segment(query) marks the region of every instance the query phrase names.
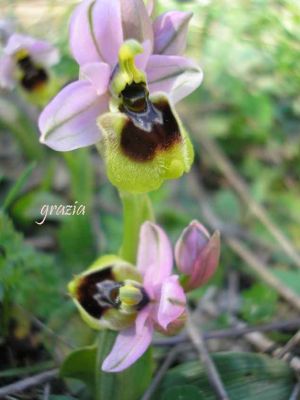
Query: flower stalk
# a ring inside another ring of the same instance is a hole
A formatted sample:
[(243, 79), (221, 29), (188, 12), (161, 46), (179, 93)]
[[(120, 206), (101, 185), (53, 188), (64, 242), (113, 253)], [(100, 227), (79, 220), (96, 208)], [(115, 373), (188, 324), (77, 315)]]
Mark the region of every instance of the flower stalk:
[(135, 264), (136, 258), (139, 234), (141, 225), (146, 221), (154, 221), (154, 215), (151, 202), (149, 196), (146, 194), (135, 194), (124, 192), (120, 192), (120, 196), (123, 206), (123, 240), (119, 255), (125, 260), (134, 264)]

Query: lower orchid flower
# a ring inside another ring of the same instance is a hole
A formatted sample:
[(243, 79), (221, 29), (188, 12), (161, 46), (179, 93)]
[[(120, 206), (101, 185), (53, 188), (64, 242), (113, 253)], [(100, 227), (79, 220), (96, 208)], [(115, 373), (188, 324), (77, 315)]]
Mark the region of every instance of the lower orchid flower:
[(107, 328), (119, 331), (116, 341), (110, 353), (103, 362), (102, 369), (107, 372), (118, 372), (127, 368), (143, 355), (151, 343), (155, 329), (164, 334), (174, 334), (184, 326), (186, 313), (186, 297), (178, 275), (172, 274), (173, 264), (173, 254), (172, 247), (164, 231), (154, 223), (146, 222), (141, 226), (139, 246), (137, 257), (137, 268), (115, 256), (104, 256), (94, 263), (91, 268), (75, 278), (69, 285), (69, 291), (83, 318), (92, 328), (97, 329)]

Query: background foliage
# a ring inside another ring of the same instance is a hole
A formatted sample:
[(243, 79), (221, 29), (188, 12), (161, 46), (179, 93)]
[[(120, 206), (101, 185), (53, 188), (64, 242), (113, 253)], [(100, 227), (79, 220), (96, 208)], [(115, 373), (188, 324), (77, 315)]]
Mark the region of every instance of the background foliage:
[[(189, 35), (188, 53), (201, 64), (205, 74), (204, 82), (197, 91), (176, 108), (191, 134), (198, 155), (192, 176), (186, 176), (177, 182), (169, 182), (159, 191), (151, 194), (158, 220), (175, 240), (184, 226), (193, 218), (203, 221), (213, 230), (212, 218), (207, 218), (207, 208), (219, 220), (223, 241), (221, 264), (216, 277), (206, 287), (191, 294), (190, 303), (192, 308), (199, 307), (200, 298), (214, 291), (213, 300), (218, 313), (202, 320), (202, 331), (232, 326), (232, 316), (252, 325), (295, 318), (299, 311), (273, 286), (251, 267), (250, 263), (228, 244), (228, 239), (237, 238), (260, 261), (267, 266), (267, 271), (297, 298), (300, 294), (300, 267), (282, 250), (282, 244), (274, 239), (274, 232), (252, 212), (251, 200), (259, 204), (278, 230), (287, 237), (296, 253), (300, 247), (299, 178), (300, 172), (300, 3), (296, 0), (198, 0), (184, 1), (166, 0), (157, 2), (154, 14), (173, 9), (191, 10), (194, 14)], [(49, 368), (59, 364), (72, 347), (92, 345), (95, 335), (83, 325), (66, 294), (66, 284), (74, 274), (86, 268), (100, 252), (113, 252), (120, 246), (122, 230), (120, 203), (116, 192), (107, 181), (101, 161), (93, 148), (60, 155), (38, 144), (38, 132), (30, 116), (36, 112), (17, 94), (0, 91), (0, 223), (0, 381), (3, 386), (32, 373), (35, 367)], [(232, 399), (241, 399), (241, 391), (245, 399), (288, 399), (295, 381), (295, 375), (285, 362), (254, 354), (255, 347), (242, 339), (209, 342), (214, 353), (214, 359)], [(63, 84), (77, 77), (78, 69), (68, 50), (67, 22), (76, 2), (0, 0), (1, 16), (13, 18), (19, 31), (51, 40), (60, 48), (62, 59), (55, 72)], [(177, 359), (161, 384), (159, 399), (213, 399), (205, 373), (191, 350)], [(36, 225), (42, 204), (74, 204), (75, 200), (87, 206), (86, 216), (64, 217), (50, 216), (42, 226)], [(49, 399), (85, 398), (89, 395), (78, 381), (60, 380), (53, 383)], [(246, 186), (246, 201), (218, 157), (220, 152)], [(287, 329), (268, 335), (279, 345), (284, 345), (296, 331)], [(44, 388), (39, 387), (19, 398), (42, 398)], [(157, 347), (155, 353), (158, 365), (168, 352), (168, 347)], [(296, 357), (300, 350), (295, 346), (293, 353)], [(196, 188), (199, 183), (201, 187), (202, 198)]]

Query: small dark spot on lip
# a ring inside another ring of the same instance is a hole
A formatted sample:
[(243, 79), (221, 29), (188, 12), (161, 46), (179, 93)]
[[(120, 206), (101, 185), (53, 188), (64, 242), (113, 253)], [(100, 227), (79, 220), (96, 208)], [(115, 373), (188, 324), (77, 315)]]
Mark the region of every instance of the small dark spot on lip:
[(108, 309), (112, 307), (106, 307), (100, 306), (96, 299), (94, 297), (97, 292), (97, 283), (101, 282), (105, 280), (114, 280), (111, 265), (109, 267), (81, 277), (80, 281), (77, 287), (76, 294), (76, 298), (80, 304), (85, 310), (88, 314), (94, 317), (99, 319), (104, 313)]
[[(134, 116), (127, 114), (129, 119), (123, 128), (121, 135), (121, 142), (120, 144), (123, 151), (127, 156), (137, 162), (145, 162), (153, 160), (157, 152), (170, 149), (171, 147), (182, 140), (178, 124), (173, 114), (170, 106), (167, 100), (160, 100), (160, 101), (153, 103), (154, 108), (160, 112), (162, 116), (162, 123), (157, 122), (153, 122), (151, 130), (145, 130), (135, 124), (133, 120)], [(141, 117), (138, 113), (137, 116)]]
[(27, 72), (26, 72), (21, 81), (21, 86), (28, 91), (33, 91), (39, 87), (40, 87), (45, 84), (48, 80), (48, 76), (44, 69), (40, 68), (37, 69), (33, 71)]
[(134, 83), (130, 85), (126, 85), (125, 89), (122, 91), (121, 95), (122, 101), (125, 107), (132, 112), (141, 113), (145, 113), (147, 110), (147, 105), (148, 91), (145, 85), (143, 84), (138, 84)]
[(18, 66), (23, 73), (23, 76), (21, 80), (21, 84), (25, 90), (29, 91), (33, 91), (47, 82), (49, 78), (47, 73), (45, 69), (41, 67), (36, 66), (32, 61), (29, 55), (17, 61)]

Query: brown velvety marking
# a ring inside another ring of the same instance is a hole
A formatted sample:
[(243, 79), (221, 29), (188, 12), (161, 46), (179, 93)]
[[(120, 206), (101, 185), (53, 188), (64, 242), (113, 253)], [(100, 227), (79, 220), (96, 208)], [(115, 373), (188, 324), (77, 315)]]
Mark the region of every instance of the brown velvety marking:
[(180, 142), (181, 138), (179, 127), (177, 122), (167, 101), (162, 100), (156, 103), (153, 103), (156, 109), (162, 112), (163, 120), (163, 125), (157, 122), (153, 124), (151, 132), (149, 132), (137, 127), (130, 118), (122, 130), (121, 139), (121, 147), (126, 155), (135, 161), (142, 162), (151, 161), (157, 152), (162, 150), (166, 150), (173, 146), (176, 143)]
[(18, 65), (20, 69), (21, 69), (23, 73), (23, 77), (21, 80), (21, 86), (28, 91), (32, 91), (34, 90), (48, 81), (48, 76), (46, 72), (43, 68), (39, 67), (36, 67), (32, 62), (31, 57), (27, 56), (22, 59), (18, 61)]
[(76, 298), (84, 309), (91, 315), (95, 318), (101, 318), (104, 312), (111, 307), (101, 307), (97, 301), (95, 300), (93, 296), (98, 293), (97, 290), (96, 284), (102, 281), (107, 280), (114, 280), (112, 272), (112, 267), (108, 267), (104, 269), (90, 274), (82, 277), (79, 284), (77, 288)]

